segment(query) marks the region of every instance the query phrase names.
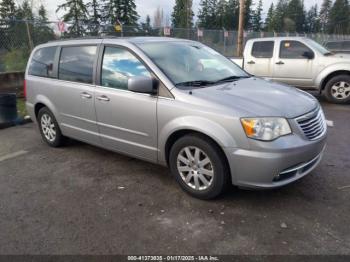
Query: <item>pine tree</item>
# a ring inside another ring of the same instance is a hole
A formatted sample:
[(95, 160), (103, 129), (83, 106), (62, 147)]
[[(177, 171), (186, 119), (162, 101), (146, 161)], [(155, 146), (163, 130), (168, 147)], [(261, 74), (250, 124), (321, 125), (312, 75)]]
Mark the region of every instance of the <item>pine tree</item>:
[(271, 32), (275, 30), (274, 17), (274, 5), (272, 2), (268, 10), (267, 16), (265, 22), (265, 30), (269, 32)]
[(253, 13), (252, 20), (252, 29), (257, 32), (262, 30), (262, 13), (263, 9), (262, 4), (263, 6), (262, 0), (259, 0), (259, 2), (256, 8)]
[(284, 29), (285, 17), (286, 11), (288, 7), (288, 1), (286, 0), (278, 0), (273, 16), (274, 26), (274, 31), (277, 32), (282, 32)]
[(163, 25), (163, 21), (164, 17), (163, 16), (163, 9), (162, 9), (158, 6), (154, 14), (153, 25), (154, 28), (161, 28)]
[(193, 20), (194, 14), (192, 8), (192, 0), (176, 0), (172, 15), (172, 23), (174, 27), (179, 28), (192, 28), (193, 26)]
[(137, 25), (137, 22), (139, 18), (139, 16), (136, 10), (136, 7), (135, 0), (123, 0), (122, 8), (122, 12), (121, 21), (122, 23), (129, 26), (133, 26)]
[(331, 11), (332, 5), (332, 0), (323, 0), (323, 1), (320, 12), (319, 16), (320, 18), (320, 24), (321, 30), (322, 32), (326, 32), (328, 27), (329, 19), (330, 9)]
[(294, 31), (298, 32), (302, 32), (304, 31), (305, 19), (305, 12), (303, 3), (299, 0), (290, 0), (285, 14), (284, 29), (289, 32), (294, 32)]
[(29, 2), (28, 0), (24, 0), (21, 6), (20, 6), (18, 14), (19, 14), (20, 18), (27, 20), (34, 20), (34, 16), (33, 12), (32, 7)]
[(308, 12), (307, 11), (306, 24), (306, 31), (310, 33), (315, 33), (319, 32), (320, 28), (320, 25), (318, 13), (318, 8), (317, 4), (313, 6), (312, 6)]
[(215, 11), (215, 28), (220, 29), (224, 27), (226, 28), (226, 18), (227, 2), (226, 0), (219, 0)]
[(198, 15), (198, 26), (204, 28), (213, 29), (217, 28), (217, 21), (216, 16), (217, 10), (216, 12), (217, 6), (217, 0), (202, 0), (200, 3), (200, 7)]
[(107, 19), (109, 23), (115, 24), (119, 21), (120, 22), (124, 25), (130, 26), (134, 26), (136, 25), (139, 18), (139, 16), (136, 10), (136, 7), (135, 0), (110, 0), (109, 4), (108, 5), (109, 8), (108, 19)]
[(244, 25), (244, 29), (248, 30), (252, 29), (252, 0), (245, 0), (245, 8)]
[(65, 0), (67, 1), (63, 4), (59, 5), (56, 11), (63, 10), (68, 12), (63, 15), (63, 21), (71, 24), (68, 28), (68, 35), (80, 36), (84, 35), (84, 31), (85, 24), (88, 18), (88, 11), (86, 6), (83, 1), (84, 0)]
[(89, 30), (92, 35), (97, 35), (99, 31), (101, 20), (102, 22), (102, 8), (103, 8), (98, 0), (92, 0), (92, 1), (87, 3), (88, 10), (90, 14), (89, 15), (89, 22), (88, 26)]
[(225, 17), (225, 28), (231, 30), (237, 30), (238, 26), (239, 10), (239, 0), (229, 0), (226, 8)]
[(47, 11), (44, 6), (44, 5), (41, 4), (38, 11), (38, 15), (36, 24), (34, 32), (34, 40), (39, 43), (46, 42), (50, 40), (54, 39), (54, 31), (48, 26), (48, 22)]
[(16, 16), (16, 6), (14, 0), (3, 0), (0, 4), (0, 18), (3, 19), (14, 19)]
[(349, 14), (350, 10), (349, 9), (349, 5), (348, 0), (336, 0), (330, 12), (329, 16), (328, 31), (329, 33), (340, 34), (345, 34), (349, 33), (349, 21), (350, 23)]

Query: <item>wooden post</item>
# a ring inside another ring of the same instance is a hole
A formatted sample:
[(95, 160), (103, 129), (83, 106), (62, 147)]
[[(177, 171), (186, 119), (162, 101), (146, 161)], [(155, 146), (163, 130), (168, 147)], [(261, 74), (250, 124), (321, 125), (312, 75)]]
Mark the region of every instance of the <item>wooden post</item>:
[(26, 29), (28, 38), (28, 42), (30, 50), (31, 52), (33, 49), (34, 48), (32, 39), (29, 27), (28, 21), (25, 22), (26, 26)]
[(245, 13), (244, 15), (245, 5), (245, 0), (240, 0), (239, 20), (238, 31), (237, 51), (237, 56), (242, 56), (243, 52), (243, 46), (244, 28), (244, 19)]

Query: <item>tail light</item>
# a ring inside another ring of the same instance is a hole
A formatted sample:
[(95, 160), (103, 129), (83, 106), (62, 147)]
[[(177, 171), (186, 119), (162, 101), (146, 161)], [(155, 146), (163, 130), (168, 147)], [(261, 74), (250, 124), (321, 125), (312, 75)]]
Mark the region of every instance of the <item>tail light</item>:
[(26, 81), (24, 78), (23, 87), (23, 91), (24, 97), (26, 100), (27, 96), (27, 92)]

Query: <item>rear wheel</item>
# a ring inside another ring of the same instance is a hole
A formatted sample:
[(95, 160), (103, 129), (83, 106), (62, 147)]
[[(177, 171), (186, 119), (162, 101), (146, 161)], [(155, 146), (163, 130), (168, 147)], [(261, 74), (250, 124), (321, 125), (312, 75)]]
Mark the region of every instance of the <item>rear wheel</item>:
[(57, 122), (54, 116), (50, 110), (46, 107), (44, 107), (39, 110), (38, 117), (38, 121), (40, 132), (44, 141), (49, 145), (53, 147), (58, 147), (63, 145), (65, 138), (62, 134)]
[(350, 76), (348, 75), (339, 75), (330, 79), (327, 83), (325, 87), (325, 95), (328, 101), (334, 103), (340, 104), (344, 104), (350, 102)]
[(192, 196), (202, 199), (212, 199), (224, 192), (230, 182), (228, 168), (223, 155), (219, 147), (215, 143), (203, 136), (197, 135), (186, 135), (175, 142), (170, 151), (169, 164), (172, 173), (181, 187)]

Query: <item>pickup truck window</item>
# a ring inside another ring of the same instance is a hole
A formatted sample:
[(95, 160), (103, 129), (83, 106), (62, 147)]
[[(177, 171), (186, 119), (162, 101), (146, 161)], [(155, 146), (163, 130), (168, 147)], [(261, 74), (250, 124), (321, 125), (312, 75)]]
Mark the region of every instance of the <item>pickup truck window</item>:
[(252, 52), (252, 56), (256, 58), (272, 58), (273, 56), (274, 45), (274, 41), (258, 41), (253, 43)]
[(313, 53), (313, 51), (305, 45), (302, 43), (298, 41), (281, 41), (279, 58), (292, 59), (307, 59), (304, 55), (306, 52)]

